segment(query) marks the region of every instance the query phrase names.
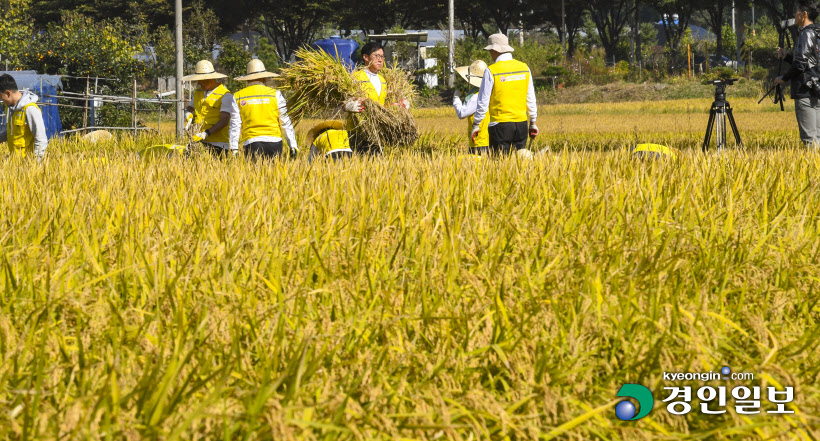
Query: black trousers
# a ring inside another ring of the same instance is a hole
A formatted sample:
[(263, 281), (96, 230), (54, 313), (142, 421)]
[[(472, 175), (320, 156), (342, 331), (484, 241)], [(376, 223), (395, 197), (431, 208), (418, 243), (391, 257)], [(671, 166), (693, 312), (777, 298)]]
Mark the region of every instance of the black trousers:
[(480, 146), (482, 147), (473, 147), (469, 148), (468, 153), (472, 155), (479, 155), (477, 156), (487, 155), (489, 152), (489, 147), (485, 146)]
[(275, 159), (281, 156), (283, 151), (283, 141), (279, 141), (277, 142), (255, 142), (244, 146), (244, 153), (247, 159)]
[(489, 137), (489, 151), (496, 154), (504, 154), (511, 153), (515, 150), (526, 149), (528, 134), (528, 124), (525, 120), (524, 122), (504, 122), (488, 127)]
[(349, 141), (351, 148), (355, 154), (363, 156), (382, 156), (382, 150), (379, 146), (374, 144), (370, 144), (351, 133), (349, 136)]
[(217, 157), (222, 158), (229, 157), (231, 154), (230, 149), (227, 149), (210, 144), (206, 143), (203, 143), (207, 151), (211, 154)]

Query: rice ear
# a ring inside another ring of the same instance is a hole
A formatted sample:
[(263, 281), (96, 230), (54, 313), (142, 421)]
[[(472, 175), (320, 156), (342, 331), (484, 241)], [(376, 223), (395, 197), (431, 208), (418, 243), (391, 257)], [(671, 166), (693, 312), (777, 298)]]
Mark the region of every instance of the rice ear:
[(353, 120), (352, 132), (360, 139), (370, 144), (382, 147), (393, 146), (411, 146), (419, 139), (418, 129), (412, 114), (401, 106), (389, 105), (407, 99), (412, 104), (418, 99), (415, 87), (410, 81), (408, 73), (394, 66), (383, 69), (382, 74), (387, 82), (386, 99), (387, 106), (382, 106), (367, 98), (365, 91), (355, 82), (343, 63), (325, 52), (307, 48), (296, 50), (297, 61), (282, 70), (281, 75), (284, 85), (281, 89), (287, 94), (289, 116), (295, 125), (306, 116), (332, 112), (338, 117), (341, 113), (340, 107), (346, 99), (353, 97), (362, 99), (364, 104), (364, 112), (347, 116)]

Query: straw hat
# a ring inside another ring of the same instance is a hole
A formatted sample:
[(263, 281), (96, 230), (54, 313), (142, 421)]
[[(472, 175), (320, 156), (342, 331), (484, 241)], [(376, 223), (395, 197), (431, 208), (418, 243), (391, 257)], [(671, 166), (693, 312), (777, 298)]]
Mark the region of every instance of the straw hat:
[(211, 62), (207, 60), (202, 60), (196, 63), (196, 67), (195, 74), (193, 74), (182, 77), (182, 81), (197, 81), (209, 79), (216, 79), (227, 78), (227, 76), (216, 72)]
[(480, 87), (482, 82), (484, 72), (488, 67), (486, 63), (482, 60), (476, 60), (469, 66), (457, 67), (455, 70), (462, 78), (470, 84), (476, 87)]
[(236, 80), (241, 81), (251, 81), (266, 78), (272, 78), (279, 77), (278, 74), (266, 71), (266, 69), (262, 61), (258, 59), (252, 59), (248, 64), (247, 71), (247, 75), (235, 78)]
[(327, 120), (329, 121), (324, 121), (316, 125), (308, 131), (307, 136), (311, 143), (315, 140), (317, 136), (326, 130), (340, 130), (344, 129), (344, 125), (341, 121), (335, 120)]
[(506, 53), (515, 51), (509, 44), (508, 37), (504, 34), (492, 34), (488, 40), (489, 45), (484, 48), (486, 51), (493, 50), (500, 53)]

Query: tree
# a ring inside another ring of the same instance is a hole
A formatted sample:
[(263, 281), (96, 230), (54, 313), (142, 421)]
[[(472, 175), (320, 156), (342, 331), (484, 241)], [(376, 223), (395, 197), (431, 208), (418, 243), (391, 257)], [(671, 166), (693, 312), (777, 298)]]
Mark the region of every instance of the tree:
[(30, 9), (27, 0), (2, 0), (0, 3), (0, 12), (2, 12), (4, 18), (0, 23), (0, 53), (10, 69), (18, 67), (23, 63), (23, 59), (28, 51), (28, 45), (22, 43), (30, 41), (33, 31), (29, 16)]
[(543, 12), (543, 1), (529, 0), (515, 0), (504, 2), (500, 2), (496, 0), (457, 0), (455, 4), (456, 8), (456, 19), (461, 23), (468, 35), (475, 38), (482, 34), (485, 38), (497, 32), (507, 34), (510, 29), (519, 28), (522, 23), (531, 27), (540, 24), (544, 21)]
[(723, 54), (723, 45), (724, 41), (723, 36), (723, 28), (726, 17), (727, 8), (731, 6), (731, 0), (713, 0), (712, 2), (708, 2), (700, 12), (701, 16), (708, 25), (709, 30), (716, 36), (716, 54), (719, 56)]
[(383, 33), (394, 27), (405, 29), (410, 29), (437, 24), (447, 17), (447, 0), (394, 0), (385, 2), (384, 0), (338, 0), (334, 20), (338, 22), (339, 28), (346, 31), (360, 30), (365, 34), (369, 34), (371, 30), (375, 33)]
[[(564, 5), (565, 21), (567, 32), (566, 40), (567, 42), (567, 53), (570, 57), (574, 54), (577, 43), (577, 38), (578, 32), (583, 25), (587, 4), (586, 0), (564, 0)], [(562, 13), (561, 0), (550, 0), (544, 3), (540, 12), (544, 17), (557, 31), (559, 40), (562, 38), (562, 31), (561, 27), (562, 19)]]
[(331, 21), (337, 11), (338, 3), (334, 1), (295, 0), (288, 2), (283, 2), (279, 0), (261, 0), (254, 3), (251, 13), (260, 17), (256, 24), (259, 31), (275, 45), (282, 60), (289, 61), (296, 49), (315, 40), (327, 23)]
[(668, 48), (672, 57), (673, 63), (677, 62), (678, 51), (680, 41), (689, 26), (689, 21), (694, 11), (703, 5), (698, 0), (652, 0), (647, 3), (652, 6), (661, 16), (661, 20), (666, 38)]
[(634, 11), (634, 2), (627, 0), (587, 0), (587, 5), (590, 12), (590, 17), (595, 25), (599, 37), (602, 45), (605, 51), (607, 60), (615, 60), (617, 50), (623, 31), (631, 18)]
[(795, 0), (756, 0), (754, 4), (765, 9), (773, 20), (775, 25), (776, 25), (783, 20), (792, 18), (796, 7), (797, 1)]

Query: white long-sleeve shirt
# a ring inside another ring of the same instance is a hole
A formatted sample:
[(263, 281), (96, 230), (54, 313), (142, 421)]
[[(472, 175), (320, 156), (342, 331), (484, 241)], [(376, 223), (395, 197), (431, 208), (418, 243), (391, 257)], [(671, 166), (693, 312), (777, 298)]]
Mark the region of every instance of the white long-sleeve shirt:
[[(481, 86), (479, 90), (477, 107), (474, 118), (473, 130), (478, 129), (481, 123), (487, 114), (494, 83), (493, 73), (487, 68), (484, 73)], [(535, 92), (532, 75), (530, 71), (527, 98), (527, 105), (529, 120), (534, 123), (537, 118), (537, 106)], [(498, 56), (496, 62), (513, 60), (512, 53), (505, 53)], [(491, 121), (488, 126), (493, 126), (499, 123)]]
[(382, 84), (378, 73), (374, 73), (369, 70), (371, 69), (365, 69), (364, 71), (367, 75), (371, 83), (375, 89), (377, 95), (380, 95), (381, 93)]
[[(224, 149), (229, 149), (235, 152), (238, 151), (238, 146), (241, 129), (239, 110), (232, 93), (225, 93), (221, 103), (220, 112), (226, 112), (230, 114), (229, 135), (229, 143), (217, 142), (207, 143), (216, 147)], [(194, 101), (190, 100), (188, 104), (188, 108), (194, 108)], [(204, 94), (205, 97), (209, 96), (212, 91), (205, 91)], [(235, 122), (239, 122), (235, 129), (234, 125)]]
[[(298, 151), (298, 147), (296, 141), (295, 131), (288, 114), (287, 105), (287, 101), (278, 89), (276, 92), (277, 104), (279, 108), (279, 117), (280, 127), (285, 136), (289, 147)], [(283, 138), (270, 136), (259, 136), (243, 141), (243, 147), (255, 142), (281, 142)], [(241, 127), (242, 125), (241, 118), (231, 119), (231, 131), (236, 130), (238, 134), (241, 133)], [(258, 85), (264, 85), (259, 81), (249, 81), (247, 86)], [(237, 125), (236, 129), (233, 124)]]
[(453, 102), (453, 106), (457, 116), (460, 120), (468, 117), (472, 115), (476, 112), (478, 100), (478, 94), (472, 93), (467, 96), (465, 101), (462, 103), (460, 97), (455, 96)]

